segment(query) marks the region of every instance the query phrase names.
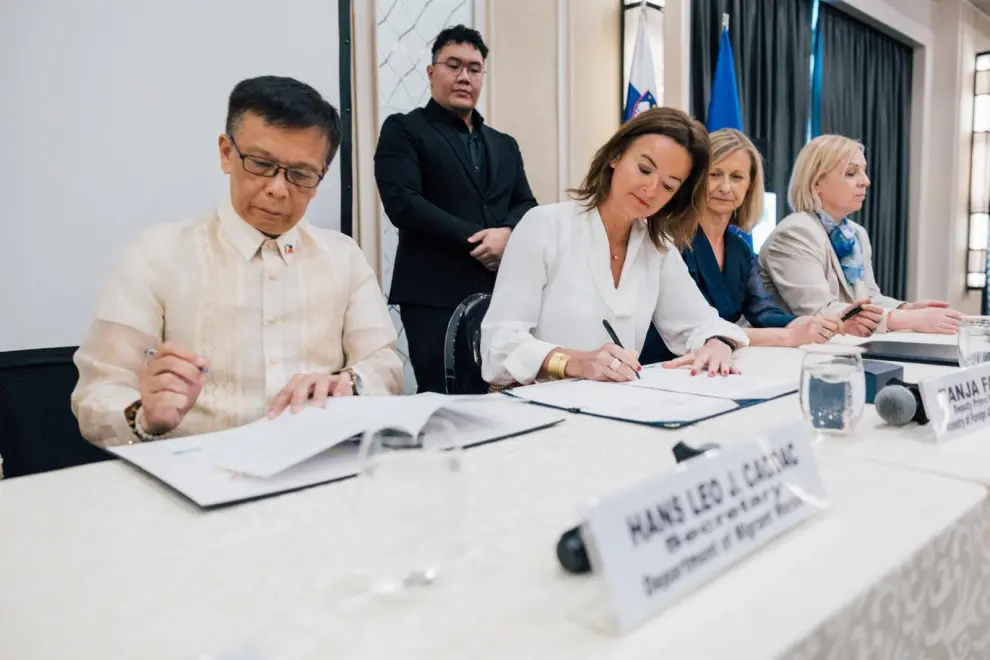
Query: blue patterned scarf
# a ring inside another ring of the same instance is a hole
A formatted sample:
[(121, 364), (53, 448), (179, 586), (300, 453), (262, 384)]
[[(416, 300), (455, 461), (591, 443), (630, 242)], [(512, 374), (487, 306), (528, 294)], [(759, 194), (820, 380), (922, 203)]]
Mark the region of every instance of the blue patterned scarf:
[(819, 211), (818, 216), (828, 234), (831, 243), (839, 259), (842, 269), (847, 281), (850, 285), (864, 279), (864, 258), (862, 249), (857, 240), (855, 231), (846, 218), (837, 223), (827, 212)]

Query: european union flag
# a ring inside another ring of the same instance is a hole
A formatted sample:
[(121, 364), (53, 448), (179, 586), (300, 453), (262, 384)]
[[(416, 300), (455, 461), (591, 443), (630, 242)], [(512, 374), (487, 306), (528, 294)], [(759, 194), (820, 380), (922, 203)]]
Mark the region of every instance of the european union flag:
[[(732, 128), (742, 131), (743, 129), (733, 54), (727, 24), (722, 29), (718, 57), (714, 74), (711, 94), (707, 117), (706, 128), (710, 132), (725, 128)], [(752, 250), (753, 246), (752, 235), (731, 224), (730, 231), (744, 239)]]
[(708, 131), (712, 132), (724, 128), (732, 128), (742, 131), (743, 129), (734, 61), (728, 29), (726, 26), (722, 31), (718, 57), (714, 74), (706, 125)]

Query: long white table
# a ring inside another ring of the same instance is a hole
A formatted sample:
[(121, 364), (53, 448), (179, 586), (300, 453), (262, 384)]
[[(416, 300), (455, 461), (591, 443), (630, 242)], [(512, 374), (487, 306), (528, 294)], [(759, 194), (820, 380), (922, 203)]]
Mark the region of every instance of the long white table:
[[(990, 488), (990, 432), (972, 434), (948, 443), (936, 444), (931, 427), (912, 424), (899, 428), (886, 425), (872, 406), (867, 406), (859, 423), (848, 437), (827, 440), (828, 447), (857, 457), (907, 468), (972, 481)], [(716, 436), (721, 433), (747, 433), (776, 423), (800, 420), (801, 414), (797, 399), (793, 395), (712, 420), (697, 428), (710, 440), (718, 441)], [(799, 372), (803, 353), (796, 349), (758, 349), (741, 352), (739, 362), (743, 371), (770, 374)], [(952, 367), (918, 364), (903, 364), (906, 382), (914, 382), (951, 371)], [(911, 333), (892, 333), (883, 337), (887, 340), (926, 343), (955, 344), (955, 336), (933, 335), (918, 335)], [(843, 336), (843, 343), (857, 344), (866, 341)]]
[[(575, 415), (555, 428), (465, 452), (471, 551), (447, 584), (399, 599), (357, 598), (349, 572), (365, 551), (354, 480), (211, 512), (202, 512), (150, 478), (117, 461), (0, 482), (0, 657), (15, 659), (189, 659), (246, 644), (261, 644), (271, 658), (656, 658), (721, 658), (986, 657), (990, 570), (986, 490), (978, 484), (861, 459), (840, 443), (822, 443), (817, 450), (832, 507), (719, 577), (631, 635), (617, 639), (595, 633), (579, 621), (586, 603), (595, 596), (595, 578), (567, 576), (557, 567), (553, 549), (559, 533), (576, 523), (588, 502), (672, 466), (671, 446), (677, 441), (734, 443), (771, 425), (801, 417), (794, 395), (674, 432)], [(751, 350), (740, 355), (743, 369), (791, 369), (800, 362), (800, 352)], [(889, 441), (909, 442), (903, 430)]]

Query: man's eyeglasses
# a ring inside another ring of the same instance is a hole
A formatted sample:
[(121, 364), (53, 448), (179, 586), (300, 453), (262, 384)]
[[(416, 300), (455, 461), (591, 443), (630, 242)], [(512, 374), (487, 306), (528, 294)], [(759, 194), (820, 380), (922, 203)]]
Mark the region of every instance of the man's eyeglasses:
[(476, 62), (470, 63), (465, 63), (456, 58), (450, 58), (444, 61), (435, 63), (443, 65), (454, 77), (458, 76), (462, 69), (466, 69), (470, 78), (474, 80), (478, 80), (484, 75), (485, 71), (482, 65)]
[(241, 159), (244, 170), (251, 174), (271, 178), (276, 177), (280, 171), (284, 171), (286, 180), (299, 187), (311, 189), (317, 187), (322, 180), (324, 175), (307, 168), (284, 166), (276, 162), (260, 157), (241, 153), (232, 136), (228, 134), (227, 136), (239, 158)]

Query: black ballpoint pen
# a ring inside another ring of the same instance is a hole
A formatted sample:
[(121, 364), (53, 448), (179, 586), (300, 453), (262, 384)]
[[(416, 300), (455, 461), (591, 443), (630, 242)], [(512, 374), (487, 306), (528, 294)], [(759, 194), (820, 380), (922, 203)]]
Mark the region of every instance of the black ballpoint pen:
[[(621, 348), (624, 348), (617, 335), (611, 325), (607, 319), (603, 319), (603, 325), (610, 337), (613, 343)], [(641, 379), (640, 374), (634, 370), (633, 372), (637, 379)]]

